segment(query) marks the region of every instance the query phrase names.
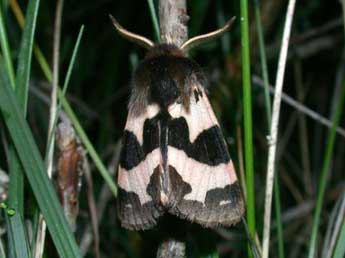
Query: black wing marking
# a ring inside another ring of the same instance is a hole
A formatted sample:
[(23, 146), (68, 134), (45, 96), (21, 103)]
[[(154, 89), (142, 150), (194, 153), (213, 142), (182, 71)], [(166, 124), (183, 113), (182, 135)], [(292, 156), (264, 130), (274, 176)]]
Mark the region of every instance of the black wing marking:
[(150, 107), (139, 115), (134, 115), (130, 109), (123, 139), (123, 144), (121, 152), (118, 179), (119, 192), (118, 193), (118, 215), (121, 222), (122, 226), (129, 229), (142, 230), (151, 228), (156, 225), (156, 221), (162, 213), (162, 209), (158, 201), (159, 182), (156, 176), (160, 174), (161, 164), (161, 156), (159, 148), (159, 130), (157, 120), (149, 118), (155, 117), (159, 110), (158, 108)]

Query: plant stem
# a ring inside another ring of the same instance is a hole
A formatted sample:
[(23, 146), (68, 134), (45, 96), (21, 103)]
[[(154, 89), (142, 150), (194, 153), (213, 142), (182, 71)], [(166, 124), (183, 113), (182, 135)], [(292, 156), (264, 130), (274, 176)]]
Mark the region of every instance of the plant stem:
[(274, 178), (274, 197), (275, 207), (276, 221), (277, 227), (278, 247), (278, 257), (280, 258), (284, 258), (285, 256), (284, 247), (283, 228), (281, 217), (280, 195), (279, 179), (278, 175), (277, 174)]
[[(185, 16), (186, 18), (186, 0), (159, 0), (159, 11), (160, 31), (161, 41), (164, 43), (171, 43), (179, 46), (187, 40), (188, 36), (188, 29), (185, 23), (186, 23)], [(172, 238), (167, 239), (163, 239), (158, 248), (156, 258), (162, 258), (164, 257), (169, 258), (184, 258), (186, 254), (185, 253), (185, 242)]]
[[(54, 144), (54, 130), (57, 111), (57, 96), (59, 81), (59, 63), (60, 47), (61, 29), (61, 25), (63, 6), (63, 0), (57, 0), (56, 7), (54, 27), (53, 54), (53, 78), (50, 107), (50, 111), (48, 131), (47, 142), (46, 147), (47, 155), (45, 159), (47, 167), (47, 174), (50, 179), (52, 175), (53, 164)], [(43, 256), (45, 240), (46, 232), (46, 224), (43, 218), (42, 213), (39, 216), (39, 222), (37, 234), (36, 239), (36, 243), (33, 255), (34, 258), (40, 258)]]
[(164, 43), (170, 43), (174, 44), (178, 46), (182, 45), (188, 38), (188, 30), (186, 24), (187, 19), (188, 21), (188, 17), (186, 14), (186, 0), (161, 0), (159, 3), (159, 9), (160, 31), (161, 41)]
[[(254, 0), (255, 10), (255, 14), (257, 29), (259, 44), (260, 53), (261, 67), (264, 85), (265, 93), (265, 106), (267, 118), (268, 130), (271, 126), (271, 121), (272, 117), (271, 110), (271, 102), (269, 88), (269, 80), (266, 55), (264, 39), (264, 35), (262, 27), (260, 8), (259, 2), (258, 0)], [(274, 183), (274, 192), (275, 210), (277, 225), (278, 250), (279, 258), (284, 258), (284, 250), (283, 231), (283, 227), (281, 221), (280, 193), (278, 175), (275, 176)], [(277, 174), (277, 169), (274, 173)]]
[(275, 164), (276, 150), (278, 135), (278, 126), (279, 122), (280, 108), (283, 85), (289, 42), (292, 23), (294, 11), (296, 0), (290, 0), (288, 6), (284, 28), (282, 43), (277, 72), (276, 81), (275, 93), (274, 97), (273, 108), (272, 120), (270, 134), (270, 144), (269, 149), (267, 171), (266, 182), (265, 205), (264, 223), (263, 238), (263, 258), (268, 258), (269, 252), (270, 227), (271, 219), (271, 215), (272, 195), (274, 178)]

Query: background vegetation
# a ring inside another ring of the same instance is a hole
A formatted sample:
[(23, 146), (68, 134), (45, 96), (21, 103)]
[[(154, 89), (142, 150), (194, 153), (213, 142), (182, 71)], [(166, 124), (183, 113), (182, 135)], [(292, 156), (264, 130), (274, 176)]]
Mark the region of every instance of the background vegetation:
[[(43, 257), (95, 257), (99, 254), (90, 239), (98, 236), (100, 257), (154, 257), (163, 233), (157, 230), (143, 234), (122, 230), (116, 217), (115, 187), (107, 173), (115, 174), (121, 137), (126, 119), (131, 72), (145, 54), (143, 50), (119, 37), (115, 31), (108, 17), (109, 12), (127, 29), (154, 39), (155, 35), (148, 1), (103, 0), (65, 1), (63, 6), (61, 30), (59, 85), (68, 87), (66, 93), (60, 91), (62, 109), (52, 113), (69, 116), (87, 152), (92, 179), (87, 171), (82, 177), (79, 199), (79, 210), (74, 237), (65, 221), (55, 193), (57, 177), (53, 172), (53, 183), (49, 183), (46, 171), (50, 164), (48, 150), (52, 140), (48, 137), (51, 87), (53, 79), (52, 72), (55, 13), (57, 6), (56, 1), (31, 1), (1, 0), (0, 31), (1, 48), (0, 57), (0, 171), (0, 196), (4, 202), (0, 225), (0, 257), (18, 258), (31, 257), (38, 243), (36, 239), (40, 211), (45, 216), (49, 231), (45, 245)], [(277, 146), (276, 165), (276, 184), (271, 223), (270, 257), (345, 257), (345, 199), (344, 186), (345, 124), (341, 117), (345, 88), (344, 78), (345, 66), (344, 32), (345, 22), (341, 1), (308, 0), (296, 3), (286, 67)], [(193, 51), (191, 55), (203, 68), (209, 79), (210, 100), (222, 127), (242, 185), (254, 192), (255, 207), (248, 211), (255, 220), (257, 237), (256, 248), (260, 256), (263, 229), (270, 114), (264, 88), (265, 80), (274, 86), (288, 0), (249, 0), (249, 34), (253, 128), (254, 185), (246, 184), (244, 152), (247, 147), (243, 139), (243, 106), (241, 33), (240, 18), (235, 24), (231, 32), (222, 38)], [(188, 225), (187, 244), (187, 257), (245, 257), (248, 251), (246, 231), (243, 224), (226, 229), (206, 230), (194, 225)], [(240, 17), (241, 1), (207, 0), (189, 0), (187, 10), (190, 17), (188, 35), (193, 36), (213, 30), (235, 15)], [(93, 212), (97, 212), (99, 220), (98, 231), (92, 231), (90, 207)], [(18, 15), (20, 8), (25, 13), (25, 26)], [(265, 47), (260, 50), (260, 36), (264, 39)], [(93, 207), (91, 194), (95, 198), (97, 208)], [(262, 31), (256, 26), (262, 22)]]

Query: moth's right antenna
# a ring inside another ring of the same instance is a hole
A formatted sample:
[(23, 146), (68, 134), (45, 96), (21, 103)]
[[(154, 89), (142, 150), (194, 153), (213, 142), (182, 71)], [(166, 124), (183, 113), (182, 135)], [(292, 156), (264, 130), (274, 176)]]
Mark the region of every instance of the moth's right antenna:
[(150, 40), (144, 37), (137, 34), (131, 32), (123, 28), (112, 15), (109, 14), (110, 19), (111, 19), (114, 26), (121, 36), (122, 36), (130, 41), (139, 45), (147, 49), (151, 49), (156, 44)]
[(234, 22), (236, 18), (237, 17), (232, 17), (223, 27), (215, 31), (205, 34), (194, 37), (190, 39), (183, 43), (181, 47), (180, 47), (184, 52), (188, 52), (190, 49), (209, 41), (221, 36), (227, 31), (230, 29)]

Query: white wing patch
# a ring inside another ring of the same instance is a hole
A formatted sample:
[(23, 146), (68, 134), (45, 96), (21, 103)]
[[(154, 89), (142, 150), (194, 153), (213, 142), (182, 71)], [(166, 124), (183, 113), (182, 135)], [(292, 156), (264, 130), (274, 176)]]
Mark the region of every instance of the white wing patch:
[[(189, 112), (186, 112), (183, 104), (175, 103), (170, 106), (168, 110), (169, 114), (174, 118), (184, 117), (188, 123), (189, 129), (189, 134), (190, 142), (193, 142), (201, 132), (215, 125), (218, 125), (218, 122), (213, 112), (204, 90), (201, 85), (193, 85), (192, 88), (192, 92), (190, 100), (190, 108)], [(199, 97), (199, 101), (197, 101), (194, 94), (194, 89), (202, 93)]]
[(149, 104), (145, 111), (138, 115), (136, 114), (131, 110), (129, 110), (129, 111), (125, 128), (135, 134), (139, 142), (142, 146), (143, 142), (143, 126), (146, 119), (150, 119), (157, 115), (158, 114), (160, 110), (158, 105), (156, 104), (151, 104), (150, 106)]

